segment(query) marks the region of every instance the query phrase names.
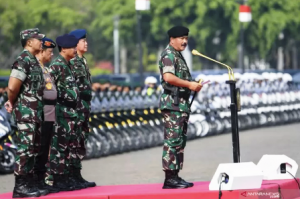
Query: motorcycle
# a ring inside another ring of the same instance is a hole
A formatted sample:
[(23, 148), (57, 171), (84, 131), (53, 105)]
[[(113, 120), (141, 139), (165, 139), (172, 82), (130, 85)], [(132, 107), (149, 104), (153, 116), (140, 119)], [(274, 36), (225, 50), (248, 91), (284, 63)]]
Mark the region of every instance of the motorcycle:
[(9, 123), (9, 122), (4, 111), (0, 109), (0, 174), (6, 174), (13, 173), (14, 169), (14, 164), (16, 160), (16, 154), (17, 146), (13, 138), (16, 134), (17, 132), (15, 127)]

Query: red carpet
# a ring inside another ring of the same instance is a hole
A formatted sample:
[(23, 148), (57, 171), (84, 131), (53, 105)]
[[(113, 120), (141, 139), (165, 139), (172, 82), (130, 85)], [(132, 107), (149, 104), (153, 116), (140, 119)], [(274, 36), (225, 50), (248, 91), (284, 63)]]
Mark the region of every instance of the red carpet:
[[(152, 184), (130, 185), (101, 186), (77, 191), (66, 192), (62, 192), (55, 194), (51, 194), (38, 198), (57, 199), (219, 199), (219, 191), (209, 191), (209, 182), (195, 182), (194, 187), (186, 189), (174, 190), (161, 190), (162, 184)], [(281, 198), (286, 199), (300, 199), (300, 191), (295, 180), (279, 180), (275, 181), (263, 181), (262, 189), (256, 190), (225, 191), (222, 191), (222, 199), (261, 199), (280, 198), (278, 192), (278, 185), (280, 186), (281, 192)], [(12, 193), (7, 193), (5, 194), (0, 194), (0, 199), (12, 199)]]

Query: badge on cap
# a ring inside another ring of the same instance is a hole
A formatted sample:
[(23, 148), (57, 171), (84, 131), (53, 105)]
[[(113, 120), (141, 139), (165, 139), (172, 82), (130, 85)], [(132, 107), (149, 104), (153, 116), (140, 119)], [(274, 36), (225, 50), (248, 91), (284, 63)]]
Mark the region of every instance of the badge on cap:
[(45, 41), (44, 44), (44, 46), (50, 47), (52, 43), (48, 41)]

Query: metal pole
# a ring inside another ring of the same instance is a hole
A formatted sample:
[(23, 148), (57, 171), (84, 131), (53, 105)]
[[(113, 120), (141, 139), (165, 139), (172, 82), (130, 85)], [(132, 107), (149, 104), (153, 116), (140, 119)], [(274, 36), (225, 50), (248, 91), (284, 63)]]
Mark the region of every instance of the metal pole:
[(240, 161), (240, 154), (239, 139), (238, 122), (237, 105), (236, 86), (236, 81), (228, 80), (230, 81), (226, 81), (226, 84), (229, 84), (230, 88), (231, 104), (230, 103), (231, 114), (231, 118), (232, 136), (233, 156), (234, 163), (239, 163)]
[(143, 81), (143, 62), (142, 64), (143, 56), (143, 51), (141, 41), (142, 43), (141, 27), (140, 20), (141, 16), (138, 10), (136, 10), (137, 20), (137, 32), (138, 40), (139, 56), (139, 71), (142, 83)]
[(119, 32), (118, 28), (119, 22), (119, 16), (115, 16), (114, 19), (114, 29), (113, 33), (114, 41), (114, 72), (115, 74), (119, 74), (120, 72), (119, 55)]

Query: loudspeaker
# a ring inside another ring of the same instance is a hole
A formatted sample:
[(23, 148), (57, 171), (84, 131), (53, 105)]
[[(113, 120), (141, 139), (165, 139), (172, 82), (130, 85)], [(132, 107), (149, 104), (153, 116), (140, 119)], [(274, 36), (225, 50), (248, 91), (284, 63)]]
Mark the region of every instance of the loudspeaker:
[(261, 187), (262, 182), (263, 178), (263, 174), (260, 168), (252, 162), (244, 162), (240, 163), (225, 163), (219, 164), (219, 165), (209, 185), (209, 190), (219, 190), (220, 188), (220, 182), (221, 184), (221, 190), (229, 190), (252, 189), (257, 189)]
[(292, 177), (297, 175), (296, 174), (298, 169), (298, 165), (294, 160), (290, 158), (285, 155), (263, 155), (257, 165), (262, 171), (264, 176), (263, 179), (266, 180), (270, 180), (291, 179), (295, 179)]

